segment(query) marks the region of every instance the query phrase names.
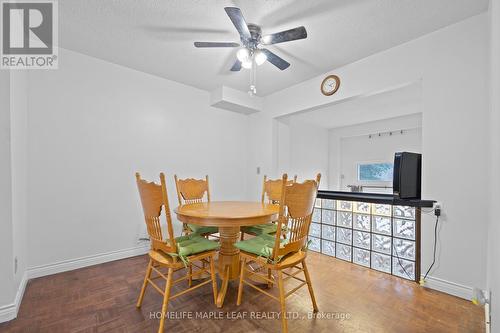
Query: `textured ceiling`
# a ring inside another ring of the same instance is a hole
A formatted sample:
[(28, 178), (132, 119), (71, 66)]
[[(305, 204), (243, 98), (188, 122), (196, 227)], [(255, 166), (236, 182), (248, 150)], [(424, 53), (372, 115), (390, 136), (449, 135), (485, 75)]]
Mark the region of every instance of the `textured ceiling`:
[(232, 72), (228, 71), (235, 59), (235, 49), (194, 49), (193, 41), (239, 41), (238, 34), (223, 9), (224, 5), (240, 7), (248, 23), (260, 24), (265, 34), (305, 25), (308, 32), (308, 39), (270, 46), (271, 50), (291, 63), (291, 67), (282, 72), (267, 62), (258, 68), (257, 77), (258, 94), (262, 96), (285, 88), (325, 72), (418, 37), (487, 10), (489, 0), (269, 0), (225, 1), (216, 0), (59, 0), (59, 40), (62, 47), (155, 75), (210, 91), (222, 85), (245, 91), (249, 89), (250, 71)]

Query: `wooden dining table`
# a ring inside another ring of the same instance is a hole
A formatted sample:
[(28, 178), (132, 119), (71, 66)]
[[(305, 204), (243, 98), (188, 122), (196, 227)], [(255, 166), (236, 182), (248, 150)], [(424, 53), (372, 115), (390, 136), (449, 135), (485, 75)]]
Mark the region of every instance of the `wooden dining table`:
[(258, 202), (236, 201), (214, 201), (209, 202), (180, 205), (174, 210), (179, 220), (185, 223), (193, 224), (203, 226), (214, 226), (219, 228), (220, 248), (218, 255), (218, 273), (222, 281), (222, 285), (218, 294), (217, 301), (217, 307), (222, 307), (228, 287), (229, 281), (239, 278), (240, 267), (239, 249), (233, 245), (239, 240), (240, 227), (245, 226), (249, 226), (262, 224), (277, 220), (280, 206)]

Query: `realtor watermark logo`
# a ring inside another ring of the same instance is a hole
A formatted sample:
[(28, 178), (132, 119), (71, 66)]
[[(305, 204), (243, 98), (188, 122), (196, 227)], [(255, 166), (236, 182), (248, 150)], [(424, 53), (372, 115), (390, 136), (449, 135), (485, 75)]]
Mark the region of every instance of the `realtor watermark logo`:
[(58, 21), (57, 0), (31, 0), (24, 1), (0, 0), (1, 33), (0, 31), (1, 40), (0, 69), (57, 69), (58, 65)]

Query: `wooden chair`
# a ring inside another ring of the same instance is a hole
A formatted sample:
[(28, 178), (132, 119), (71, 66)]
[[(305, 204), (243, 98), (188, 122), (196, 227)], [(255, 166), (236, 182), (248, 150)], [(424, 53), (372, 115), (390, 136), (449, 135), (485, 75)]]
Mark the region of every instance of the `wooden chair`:
[[(261, 199), (262, 203), (279, 204), (281, 199), (282, 183), (282, 179), (274, 179), (276, 180), (268, 179), (264, 174), (263, 183), (262, 194)], [(272, 233), (276, 232), (277, 221), (266, 224), (241, 228), (241, 240), (244, 240), (244, 235), (247, 234), (257, 236), (263, 233)], [(287, 180), (287, 185), (290, 185), (296, 182), (297, 178), (296, 174), (292, 180)], [(283, 233), (283, 237), (285, 238), (287, 234)]]
[[(163, 295), (163, 299), (160, 323), (158, 332), (163, 332), (165, 318), (169, 301), (206, 284), (212, 282), (213, 295), (215, 303), (217, 296), (217, 288), (215, 272), (214, 258), (219, 244), (197, 235), (191, 235), (174, 238), (173, 229), (164, 174), (160, 174), (160, 185), (142, 180), (139, 173), (135, 174), (151, 245), (149, 253), (149, 263), (136, 307), (141, 308), (146, 288), (149, 284)], [(196, 285), (171, 296), (171, 287), (175, 284), (188, 279), (191, 285), (192, 276), (200, 275), (204, 273), (210, 273), (210, 278)], [(167, 239), (163, 238), (160, 218), (162, 209), (166, 217)], [(173, 274), (177, 271), (186, 268), (186, 264), (189, 268), (189, 272), (184, 276), (174, 280)], [(164, 290), (152, 281), (159, 278), (167, 280)], [(203, 268), (193, 263), (197, 261), (208, 264), (210, 269)], [(161, 272), (161, 268), (166, 268), (168, 272)], [(199, 269), (193, 273), (193, 266)], [(152, 276), (154, 271), (157, 276)]]
[[(283, 179), (277, 179), (275, 180), (267, 179), (267, 176), (265, 174), (263, 182), (263, 187), (261, 200), (263, 203), (267, 201), (267, 203), (274, 204), (279, 204), (281, 199)], [(286, 185), (290, 185), (296, 182), (297, 178), (296, 174), (292, 180), (287, 180)]]
[[(281, 307), (282, 332), (287, 332), (287, 325), (285, 301), (288, 296), (307, 284), (312, 303), (314, 312), (318, 311), (309, 273), (306, 265), (307, 245), (308, 234), (321, 174), (317, 175), (316, 180), (308, 180), (302, 183), (295, 183), (287, 185), (287, 174), (283, 176), (277, 232), (274, 236), (266, 234), (243, 241), (238, 242), (234, 245), (240, 249), (241, 267), (237, 304), (240, 305), (242, 300), (243, 285), (246, 284), (279, 302)], [(277, 281), (279, 289), (279, 298), (253, 284), (245, 278), (253, 276), (261, 280), (265, 280), (273, 284), (275, 279), (269, 272), (277, 272)], [(284, 283), (288, 279), (294, 279), (302, 283), (285, 294)], [(282, 230), (287, 230), (288, 234), (287, 239), (281, 239)], [(301, 271), (304, 275), (305, 280), (297, 276)], [(259, 269), (251, 268), (251, 264), (258, 265)], [(267, 274), (261, 272), (267, 270)]]
[[(203, 179), (192, 179), (194, 178), (180, 179), (175, 175), (174, 175), (179, 205), (199, 203), (206, 202), (210, 202), (210, 195), (208, 175)], [(190, 224), (183, 223), (183, 234), (189, 234), (194, 232), (206, 236), (218, 233), (218, 227), (206, 227)]]

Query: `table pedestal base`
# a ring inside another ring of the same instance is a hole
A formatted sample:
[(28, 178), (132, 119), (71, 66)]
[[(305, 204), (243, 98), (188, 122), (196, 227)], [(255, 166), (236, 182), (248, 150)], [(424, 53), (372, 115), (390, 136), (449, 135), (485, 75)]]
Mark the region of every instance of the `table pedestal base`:
[(222, 284), (217, 299), (217, 307), (222, 307), (227, 290), (229, 281), (236, 279), (239, 277), (240, 268), (239, 249), (234, 246), (234, 244), (239, 238), (240, 227), (219, 227), (220, 241), (220, 250), (218, 256), (218, 271), (219, 275), (222, 280)]

